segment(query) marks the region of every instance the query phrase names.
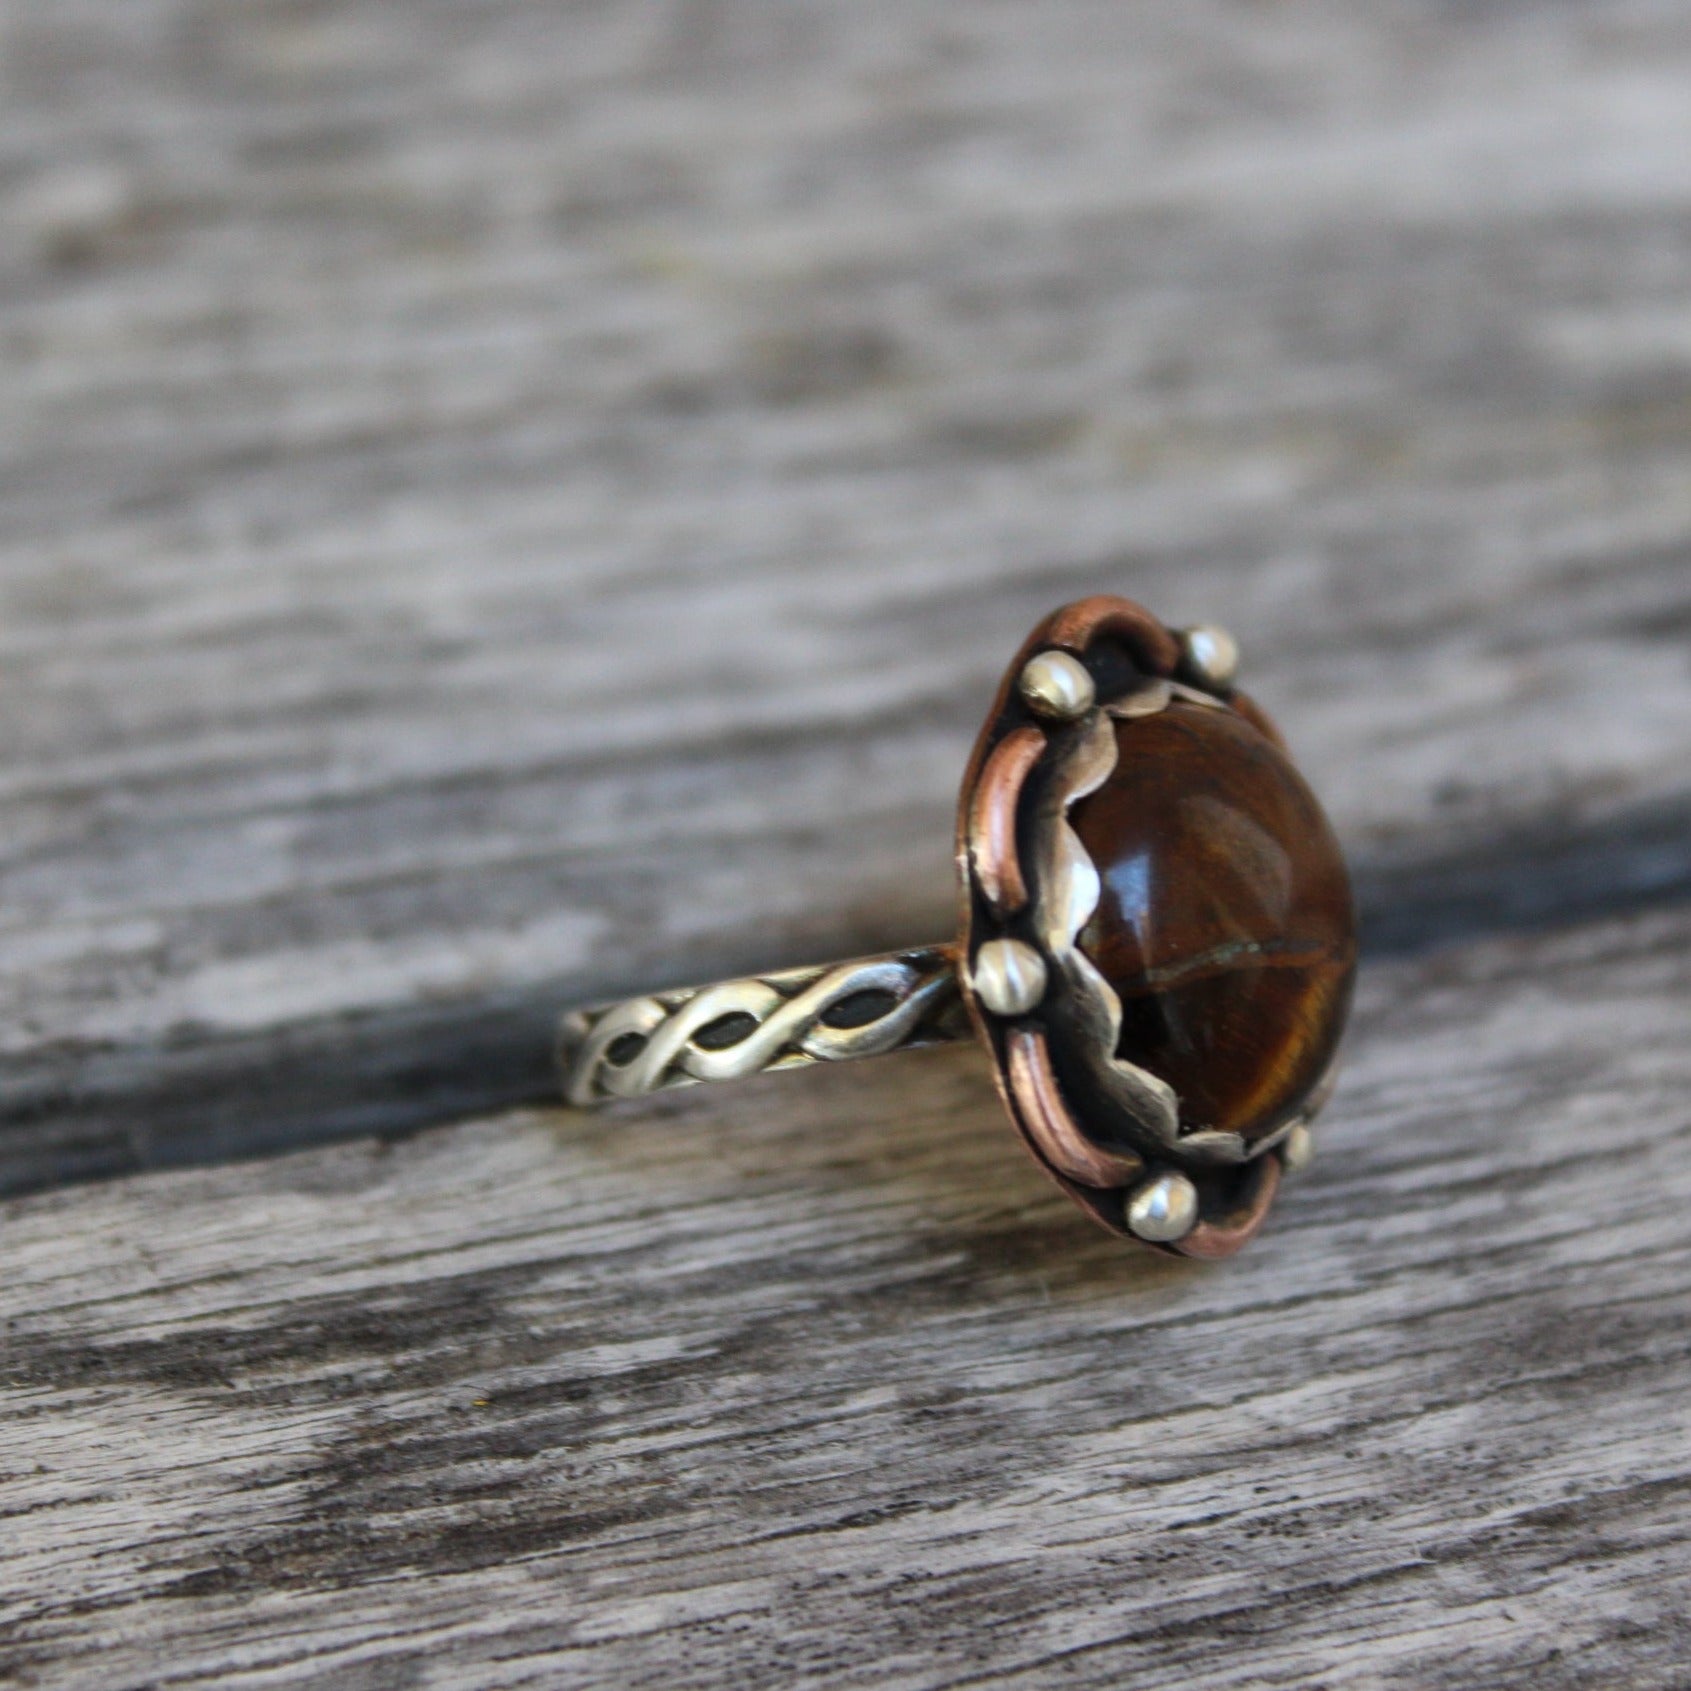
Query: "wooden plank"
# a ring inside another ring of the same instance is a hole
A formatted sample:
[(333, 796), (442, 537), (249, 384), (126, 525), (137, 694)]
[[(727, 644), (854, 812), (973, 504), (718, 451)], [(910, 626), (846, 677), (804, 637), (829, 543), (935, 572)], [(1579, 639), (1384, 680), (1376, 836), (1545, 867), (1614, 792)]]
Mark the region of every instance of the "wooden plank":
[[(773, 1686), (1682, 1687), (1691, 1653), (1691, 1226), (1691, 485), (1684, 470), (1691, 405), (1691, 14), (1667, 0), (1487, 7), (1072, 0), (1011, 4), (382, 0), (58, 0), (6, 16), (0, 118), (0, 1190), (363, 1134), (360, 1142), (0, 1201), (0, 1682), (35, 1688)], [(539, 1094), (551, 1013), (569, 998), (930, 938), (947, 925), (950, 792), (997, 669), (1037, 615), (1100, 587), (1232, 624), (1358, 859), (1371, 937), (1352, 1065), (1308, 1174), (1248, 1258), (1215, 1270), (1138, 1257), (1090, 1230), (1026, 1162), (967, 1050), (702, 1090), (602, 1118), (490, 1111)]]
[(1682, 909), (1506, 938), (1377, 966), (1367, 978), (1352, 1066), (1317, 1161), (1248, 1257), (1214, 1270), (1135, 1255), (1085, 1224), (1027, 1161), (966, 1049), (889, 1059), (649, 1101), (616, 1119), (537, 1113), (227, 1168), (154, 1175), (2, 1205), (0, 1680), (21, 1685), (386, 1686), (1321, 1686), (1679, 1687), (1691, 1652), (1690, 1131), (1691, 916)]
[(534, 4), (157, 0), (60, 0), (10, 15), (0, 103), (0, 439), (0, 1188), (437, 1121), (534, 1097), (546, 1084), (540, 1032), (571, 998), (932, 938), (947, 925), (950, 791), (995, 672), (1036, 615), (1085, 590), (1130, 590), (1177, 620), (1226, 615), (1359, 856), (1378, 951), (1684, 897), (1691, 880), (1691, 500), (1686, 485), (1691, 23), (1674, 4), (1233, 8), (1060, 0), (1032, 32), (1018, 7)]

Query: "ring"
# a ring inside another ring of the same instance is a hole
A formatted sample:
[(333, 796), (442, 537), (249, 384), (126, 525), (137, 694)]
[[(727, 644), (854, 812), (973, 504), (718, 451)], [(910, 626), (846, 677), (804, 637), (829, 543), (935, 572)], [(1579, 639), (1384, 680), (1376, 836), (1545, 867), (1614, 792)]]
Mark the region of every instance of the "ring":
[(1357, 966), (1357, 920), (1348, 870), (1331, 826), (1269, 717), (1235, 685), (1239, 647), (1218, 627), (1171, 630), (1130, 600), (1097, 596), (1059, 610), (1036, 629), (1013, 663), (980, 736), (963, 782), (956, 842), (963, 914), (956, 942), (579, 1009), (563, 1018), (559, 1052), (566, 1099), (585, 1107), (686, 1085), (977, 1037), (989, 1052), (1001, 1097), (1030, 1151), (1072, 1199), (1109, 1230), (1163, 1251), (1212, 1260), (1232, 1255), (1259, 1230), (1284, 1175), (1302, 1170), (1314, 1151), (1309, 1125), (1331, 1094)]

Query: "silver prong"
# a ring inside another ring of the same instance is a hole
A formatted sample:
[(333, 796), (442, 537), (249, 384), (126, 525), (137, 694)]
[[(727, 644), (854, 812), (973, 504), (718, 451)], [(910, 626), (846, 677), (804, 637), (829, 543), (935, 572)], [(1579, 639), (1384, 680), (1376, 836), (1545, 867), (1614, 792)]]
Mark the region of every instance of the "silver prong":
[(1205, 688), (1224, 691), (1232, 686), (1238, 675), (1241, 658), (1238, 642), (1228, 630), (1214, 625), (1202, 625), (1184, 631), (1181, 637), (1186, 670)]
[(1155, 1243), (1174, 1243), (1190, 1233), (1198, 1220), (1198, 1194), (1191, 1180), (1179, 1173), (1164, 1173), (1145, 1183), (1133, 1193), (1126, 1207), (1126, 1219), (1131, 1232), (1140, 1239)]
[(1288, 1133), (1280, 1148), (1280, 1154), (1283, 1166), (1288, 1175), (1300, 1174), (1312, 1164), (1315, 1154), (1315, 1139), (1308, 1126), (1300, 1123)]
[(1048, 984), (1048, 972), (1044, 958), (1035, 948), (1018, 940), (1003, 937), (983, 944), (976, 956), (972, 973), (974, 990), (982, 1005), (995, 1016), (1010, 1017), (1024, 1015), (1036, 1008), (1044, 999)]
[(1105, 708), (1109, 716), (1120, 722), (1158, 714), (1167, 709), (1175, 693), (1175, 684), (1165, 679), (1156, 679), (1144, 683), (1133, 691), (1110, 701)]
[(1052, 650), (1037, 655), (1024, 666), (1019, 685), (1023, 699), (1036, 714), (1049, 720), (1063, 722), (1076, 720), (1092, 708), (1096, 698), (1096, 688), (1091, 674), (1079, 660), (1067, 652)]

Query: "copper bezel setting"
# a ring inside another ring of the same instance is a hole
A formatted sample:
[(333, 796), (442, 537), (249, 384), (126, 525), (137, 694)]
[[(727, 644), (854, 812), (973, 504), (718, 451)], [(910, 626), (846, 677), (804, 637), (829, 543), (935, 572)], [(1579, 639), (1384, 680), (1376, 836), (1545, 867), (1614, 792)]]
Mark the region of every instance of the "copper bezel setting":
[[(1183, 1129), (1177, 1096), (1164, 1081), (1118, 1054), (1122, 1002), (1077, 942), (1100, 902), (1100, 874), (1069, 824), (1070, 808), (1106, 782), (1117, 766), (1117, 721), (1163, 711), (1175, 699), (1237, 714), (1280, 748), (1284, 744), (1269, 717), (1232, 685), (1237, 650), (1219, 630), (1175, 632), (1130, 600), (1100, 595), (1057, 611), (1033, 632), (1009, 671), (967, 768), (959, 808), (957, 859), (963, 898), (958, 978), (976, 1032), (991, 1055), (998, 1089), (1030, 1152), (1071, 1198), (1111, 1232), (1184, 1257), (1231, 1257), (1260, 1230), (1283, 1177), (1309, 1159), (1308, 1125), (1331, 1094), (1333, 1070), (1272, 1134), (1250, 1143), (1233, 1133)], [(984, 1000), (1006, 1003), (1002, 992), (981, 991), (976, 968), (1005, 956), (1007, 949), (1043, 965), (1044, 995), (1036, 1005), (1018, 997), (1007, 1015)]]

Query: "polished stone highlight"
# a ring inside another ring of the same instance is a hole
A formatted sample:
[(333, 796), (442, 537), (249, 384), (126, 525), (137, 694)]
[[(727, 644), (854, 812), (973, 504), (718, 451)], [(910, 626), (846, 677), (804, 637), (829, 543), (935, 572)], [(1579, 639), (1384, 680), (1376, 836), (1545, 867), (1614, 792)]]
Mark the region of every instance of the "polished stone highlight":
[(1121, 998), (1124, 1019), (1118, 1054), (1169, 1083), (1179, 1096), (1182, 1127), (1236, 1132), (1253, 1141), (1274, 1132), (1296, 1113), (1333, 1061), (1348, 1013), (1356, 961), (1356, 920), (1350, 882), (1337, 841), (1317, 800), (1284, 753), (1238, 713), (1178, 700), (1162, 713), (1117, 723), (1118, 765), (1110, 780), (1071, 811), (1071, 823), (1101, 873), (1102, 901), (1078, 942)]

